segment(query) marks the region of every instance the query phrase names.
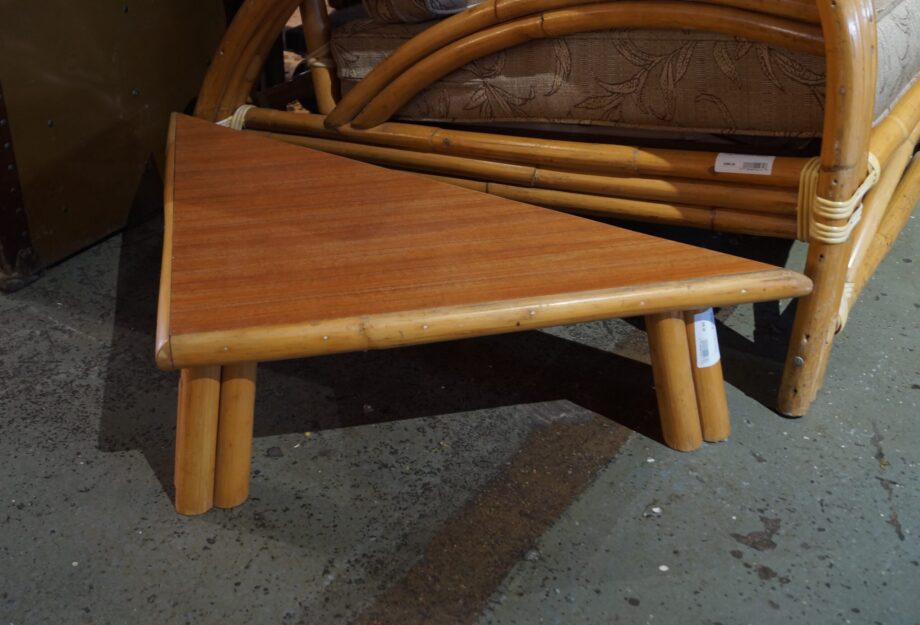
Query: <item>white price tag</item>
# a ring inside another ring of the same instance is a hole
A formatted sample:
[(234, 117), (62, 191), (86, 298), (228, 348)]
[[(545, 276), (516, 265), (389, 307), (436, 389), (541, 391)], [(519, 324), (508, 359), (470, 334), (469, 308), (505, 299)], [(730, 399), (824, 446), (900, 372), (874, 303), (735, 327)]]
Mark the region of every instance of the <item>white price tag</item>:
[(714, 365), (720, 361), (720, 354), (712, 307), (703, 312), (694, 315), (694, 328), (696, 352), (696, 366), (699, 368), (706, 368)]
[(771, 175), (775, 156), (765, 156), (725, 153), (719, 153), (716, 158), (715, 167), (715, 173), (736, 173), (760, 175)]

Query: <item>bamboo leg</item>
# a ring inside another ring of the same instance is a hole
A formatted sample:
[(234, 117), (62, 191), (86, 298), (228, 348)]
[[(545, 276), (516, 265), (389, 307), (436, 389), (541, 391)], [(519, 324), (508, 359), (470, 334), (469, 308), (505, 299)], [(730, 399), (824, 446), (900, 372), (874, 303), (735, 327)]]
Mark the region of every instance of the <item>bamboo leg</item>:
[(175, 465), (176, 509), (181, 515), (196, 515), (208, 511), (213, 505), (216, 442), (220, 391), (220, 366), (209, 365), (182, 370), (179, 385)]
[[(818, 196), (833, 202), (848, 201), (865, 178), (876, 87), (876, 30), (870, 6), (865, 0), (822, 0), (818, 3), (825, 40), (827, 65), (825, 119), (820, 160), (821, 164), (816, 191)], [(853, 242), (834, 244), (821, 241), (820, 236), (810, 236), (805, 272), (813, 281), (814, 289), (811, 294), (799, 300), (778, 400), (778, 411), (791, 416), (801, 416), (806, 413), (822, 384), (838, 322), (838, 314)], [(833, 219), (815, 214), (810, 217), (827, 226), (841, 227), (847, 223), (847, 218)]]
[(778, 411), (788, 416), (802, 416), (806, 414), (822, 384), (838, 323), (839, 306), (843, 293), (852, 242), (833, 245), (821, 243), (810, 243), (806, 265), (805, 274), (813, 280), (814, 289), (811, 294), (798, 300), (797, 309), (778, 398)]
[(214, 505), (221, 508), (232, 508), (245, 501), (249, 493), (249, 486), (253, 429), (253, 416), (255, 393), (256, 363), (242, 363), (223, 366), (220, 396), (219, 423), (217, 437), (216, 470), (214, 489)]
[(690, 355), (685, 325), (682, 313), (672, 312), (645, 316), (650, 348), (654, 380), (664, 440), (670, 447), (682, 451), (692, 451), (702, 444), (701, 426), (691, 370)]
[(711, 309), (684, 312), (686, 324), (692, 372), (698, 409), (700, 416), (703, 439), (710, 442), (726, 440), (730, 433), (730, 423), (717, 338)]

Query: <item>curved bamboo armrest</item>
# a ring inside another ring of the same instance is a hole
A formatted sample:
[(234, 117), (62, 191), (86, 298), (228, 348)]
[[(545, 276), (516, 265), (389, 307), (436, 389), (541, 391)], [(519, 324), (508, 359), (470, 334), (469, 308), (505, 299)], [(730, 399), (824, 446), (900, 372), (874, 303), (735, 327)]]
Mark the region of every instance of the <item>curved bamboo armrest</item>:
[[(376, 67), (349, 92), (327, 116), (326, 127), (335, 128), (354, 121), (363, 108), (392, 82), (422, 59), (463, 38), (501, 23), (524, 17), (591, 3), (584, 0), (488, 0), (463, 12), (443, 20), (407, 41)], [(689, 7), (689, 12), (697, 16), (690, 27), (701, 28), (707, 21), (698, 11), (707, 9), (731, 8), (744, 10), (759, 18), (782, 18), (813, 25), (820, 23), (816, 3), (809, 0), (710, 0), (706, 2), (694, 2), (700, 6)], [(636, 13), (643, 18), (653, 2), (644, 2)], [(715, 16), (716, 24), (722, 18)], [(823, 53), (823, 46), (818, 53)]]
[(641, 2), (620, 1), (586, 5), (541, 13), (506, 22), (470, 35), (429, 55), (408, 69), (375, 95), (351, 123), (354, 128), (365, 129), (384, 123), (425, 87), (466, 64), (489, 54), (534, 40), (579, 33), (621, 28), (696, 29), (741, 36), (757, 41), (814, 54), (823, 54), (824, 45), (820, 27), (732, 8), (684, 2), (646, 0)]

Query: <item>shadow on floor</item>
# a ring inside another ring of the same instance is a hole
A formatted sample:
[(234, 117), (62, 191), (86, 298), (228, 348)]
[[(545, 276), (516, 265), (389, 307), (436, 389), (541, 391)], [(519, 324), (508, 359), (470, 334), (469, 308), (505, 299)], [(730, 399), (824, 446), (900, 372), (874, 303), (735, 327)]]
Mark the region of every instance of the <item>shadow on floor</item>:
[[(394, 577), (382, 592), (356, 615), (355, 623), (472, 623), (508, 572), (582, 492), (600, 469), (614, 459), (632, 431), (661, 442), (650, 367), (617, 354), (543, 332), (528, 332), (375, 352), (346, 354), (260, 365), (255, 437), (354, 426), (514, 405), (534, 404), (565, 400), (600, 415), (540, 424), (529, 433), (511, 460), (444, 521), (425, 545), (423, 556), (406, 570), (394, 569), (389, 557), (381, 559), (382, 578)], [(102, 451), (140, 450), (167, 493), (173, 498), (173, 458), (177, 375), (155, 369), (153, 352), (162, 231), (157, 220), (124, 231), (119, 259), (115, 317), (98, 440)], [(776, 302), (755, 306), (754, 342), (722, 325), (720, 331), (727, 382), (767, 405), (773, 404), (792, 313), (780, 314)], [(648, 228), (650, 232), (770, 262), (783, 265), (790, 246), (781, 242)], [(266, 526), (259, 513), (235, 515), (231, 523), (245, 531), (259, 531), (309, 550), (310, 535), (301, 532), (302, 509), (283, 509), (297, 521)], [(399, 509), (381, 509), (381, 519), (400, 515)], [(301, 622), (318, 622), (314, 616), (309, 609)], [(231, 522), (222, 516), (212, 522)], [(722, 310), (722, 319), (734, 311)]]
[[(410, 418), (565, 399), (661, 442), (649, 366), (602, 350), (540, 332), (527, 332), (376, 352), (355, 353), (260, 365), (255, 435), (259, 437), (285, 433), (347, 427)], [(166, 490), (172, 496), (176, 375), (155, 369), (153, 352), (162, 229), (156, 219), (124, 231), (119, 261), (114, 329), (105, 385), (99, 444), (104, 451), (140, 449)], [(791, 318), (790, 310), (781, 316), (776, 302), (756, 306), (755, 343), (723, 326), (720, 331), (727, 381), (768, 406), (773, 403)], [(695, 232), (677, 228), (642, 227), (647, 232), (783, 265), (790, 244), (758, 238)]]
[[(539, 332), (528, 332), (376, 352), (354, 353), (260, 365), (255, 437), (358, 425), (561, 399), (566, 399), (660, 442), (650, 367), (623, 357)], [(174, 421), (176, 404), (176, 374), (156, 370), (153, 355), (161, 230), (150, 222), (124, 232), (120, 258), (112, 346), (107, 369), (99, 441), (100, 448), (107, 451), (136, 449), (142, 452), (168, 493), (172, 494)]]

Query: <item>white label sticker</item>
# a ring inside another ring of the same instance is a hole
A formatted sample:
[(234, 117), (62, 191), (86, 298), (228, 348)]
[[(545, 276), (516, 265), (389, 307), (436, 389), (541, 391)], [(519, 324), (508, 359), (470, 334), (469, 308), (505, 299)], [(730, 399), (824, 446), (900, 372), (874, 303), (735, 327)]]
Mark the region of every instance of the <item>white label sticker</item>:
[(775, 156), (765, 156), (725, 153), (719, 153), (716, 158), (715, 167), (715, 173), (736, 173), (760, 175), (771, 175)]
[(694, 328), (696, 352), (696, 366), (699, 368), (706, 368), (714, 365), (718, 363), (720, 359), (720, 354), (712, 307), (703, 312), (694, 315)]

